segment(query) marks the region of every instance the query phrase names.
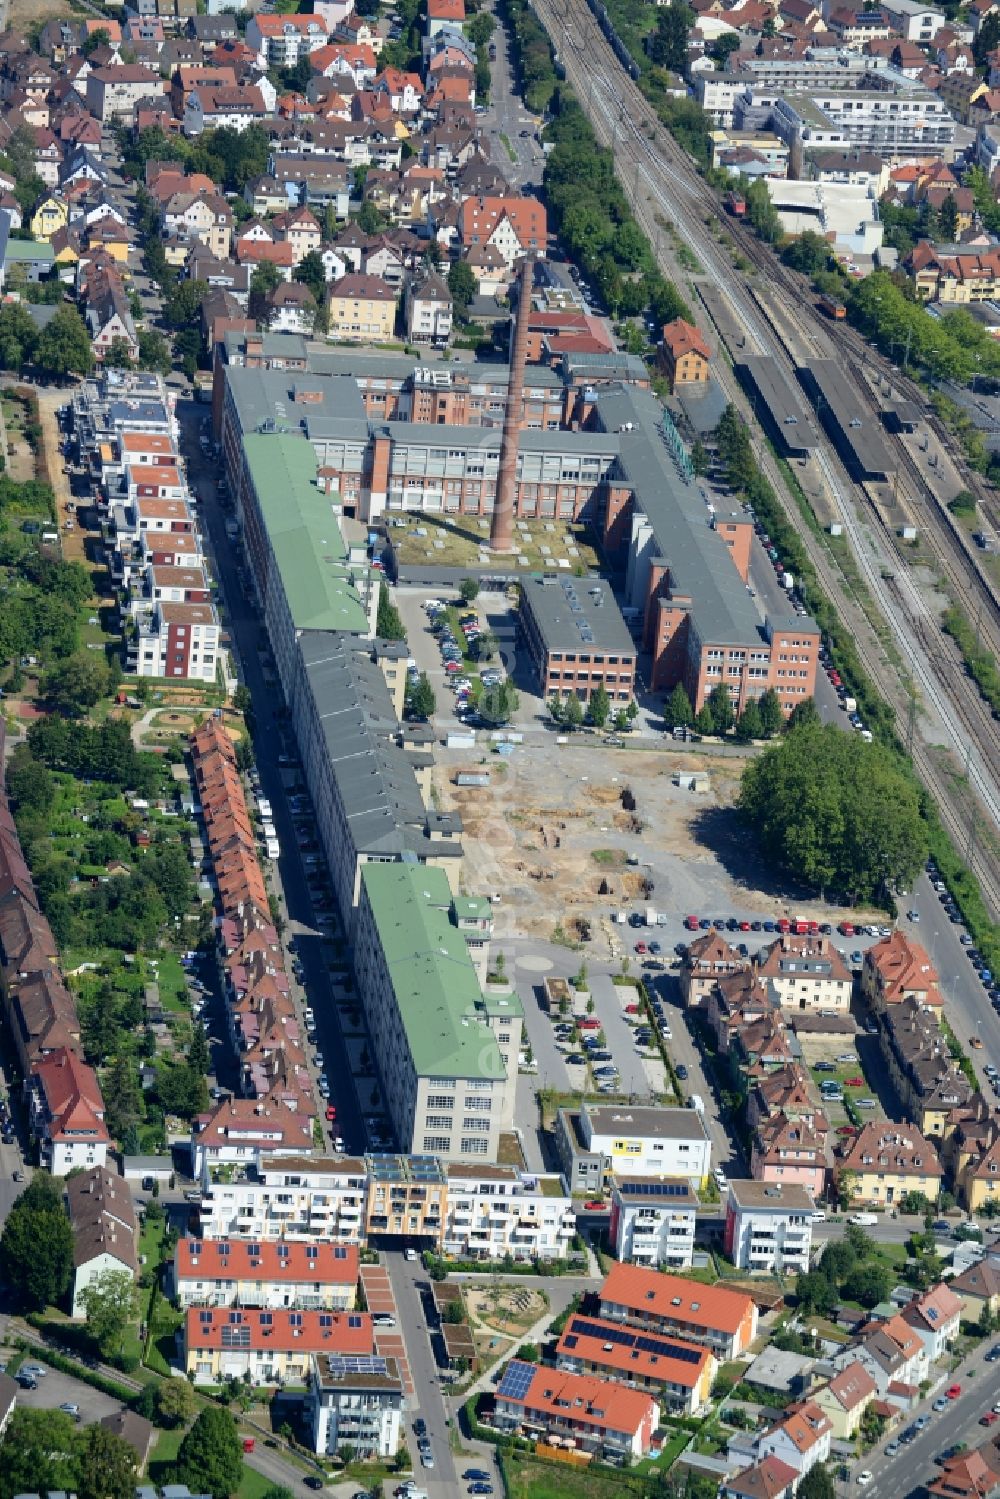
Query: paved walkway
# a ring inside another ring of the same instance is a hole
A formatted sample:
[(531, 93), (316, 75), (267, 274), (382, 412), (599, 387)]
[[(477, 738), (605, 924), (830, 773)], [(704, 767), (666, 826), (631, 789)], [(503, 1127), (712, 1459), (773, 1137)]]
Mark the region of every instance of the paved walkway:
[(368, 1310), (372, 1313), (389, 1315), (397, 1322), (393, 1329), (374, 1327), (375, 1348), (381, 1356), (394, 1358), (397, 1362), (406, 1398), (413, 1397), (415, 1390), (403, 1335), (399, 1325), (398, 1309), (388, 1270), (382, 1265), (361, 1265), (361, 1280)]

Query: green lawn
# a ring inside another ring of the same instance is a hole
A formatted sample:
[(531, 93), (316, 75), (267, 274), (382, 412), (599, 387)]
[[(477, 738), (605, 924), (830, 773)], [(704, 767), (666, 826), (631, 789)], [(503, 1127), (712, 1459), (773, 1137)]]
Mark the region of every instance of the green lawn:
[(160, 1486), (171, 1481), (173, 1464), (175, 1463), (184, 1433), (180, 1430), (161, 1432), (148, 1465), (148, 1476), (150, 1482)]
[(259, 1499), (274, 1486), (273, 1482), (264, 1475), (251, 1468), (244, 1461), (243, 1468), (243, 1475), (237, 1491), (237, 1499)]
[(505, 1457), (504, 1466), (508, 1483), (508, 1499), (624, 1499), (628, 1495), (644, 1493), (646, 1486), (639, 1474), (630, 1475), (598, 1466), (576, 1468), (559, 1463), (542, 1461), (531, 1457), (524, 1458), (514, 1454)]

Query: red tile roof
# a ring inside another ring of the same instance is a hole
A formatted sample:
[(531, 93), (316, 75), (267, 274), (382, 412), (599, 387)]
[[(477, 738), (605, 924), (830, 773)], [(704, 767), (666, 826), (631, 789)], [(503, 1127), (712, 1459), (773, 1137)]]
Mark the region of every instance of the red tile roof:
[(683, 1323), (729, 1334), (737, 1333), (752, 1310), (753, 1300), (744, 1293), (692, 1281), (683, 1277), (625, 1263), (615, 1263), (608, 1275), (600, 1292), (601, 1304), (614, 1304), (652, 1320), (659, 1318), (674, 1324)]
[(355, 1245), (311, 1244), (296, 1242), (252, 1242), (246, 1239), (212, 1240), (185, 1237), (178, 1240), (175, 1251), (175, 1272), (177, 1279), (246, 1280), (288, 1282), (318, 1282), (323, 1284), (356, 1286), (359, 1274), (359, 1250)]
[(375, 1351), (372, 1317), (368, 1313), (275, 1310), (214, 1308), (188, 1308), (185, 1321), (185, 1344), (187, 1349), (217, 1349), (232, 1347), (230, 1330), (237, 1325), (249, 1329), (249, 1343), (241, 1344), (242, 1348), (290, 1350), (332, 1354), (370, 1355)]

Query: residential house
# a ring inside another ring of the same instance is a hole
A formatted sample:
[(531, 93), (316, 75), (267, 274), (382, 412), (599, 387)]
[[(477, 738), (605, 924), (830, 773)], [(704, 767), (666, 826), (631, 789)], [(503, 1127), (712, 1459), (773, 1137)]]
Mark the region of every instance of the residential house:
[(898, 1393), (909, 1391), (916, 1393), (928, 1372), (928, 1361), (924, 1339), (897, 1314), (882, 1320), (873, 1320), (863, 1328), (856, 1339), (844, 1351), (833, 1356), (832, 1361), (840, 1370), (855, 1361), (861, 1362), (874, 1379), (881, 1399), (888, 1393), (890, 1386), (895, 1386)]
[(108, 1271), (124, 1271), (137, 1279), (139, 1268), (137, 1248), (138, 1224), (130, 1187), (126, 1181), (104, 1164), (81, 1172), (66, 1183), (68, 1210), (73, 1233), (74, 1272), (72, 1292), (72, 1317), (86, 1317), (85, 1290)]
[(811, 1123), (804, 1118), (790, 1118), (782, 1111), (758, 1123), (753, 1139), (751, 1171), (756, 1181), (795, 1184), (819, 1198), (825, 1190), (827, 1171), (825, 1118), (821, 1130), (819, 1117)]
[(675, 1178), (632, 1178), (625, 1174), (611, 1178), (611, 1207), (608, 1237), (616, 1259), (676, 1271), (692, 1265), (696, 1226), (698, 1198), (689, 1181)]
[(350, 1360), (375, 1354), (372, 1317), (369, 1313), (247, 1308), (239, 1310), (189, 1307), (184, 1316), (183, 1368), (195, 1385), (217, 1385), (235, 1377), (253, 1386), (304, 1385), (309, 1380), (312, 1355), (337, 1355)]
[(328, 330), (331, 338), (364, 343), (390, 340), (395, 332), (396, 297), (391, 287), (378, 277), (361, 274), (348, 274), (332, 285), (329, 294)]
[(29, 223), (29, 227), (32, 237), (37, 240), (50, 241), (59, 230), (65, 228), (68, 222), (68, 205), (62, 198), (51, 195), (47, 195), (41, 200), (32, 213)]
[(232, 210), (224, 197), (217, 193), (200, 192), (196, 193), (182, 191), (172, 195), (165, 204), (163, 210), (163, 227), (169, 235), (179, 235), (207, 246), (218, 259), (226, 260), (231, 252), (234, 218)]
[(38, 1141), (41, 1164), (54, 1175), (65, 1176), (76, 1167), (104, 1166), (111, 1141), (104, 1120), (104, 1103), (96, 1073), (74, 1052), (63, 1046), (36, 1062), (30, 1081), (29, 1105), (31, 1129)]
[(238, 1237), (219, 1239), (181, 1237), (175, 1247), (171, 1276), (173, 1294), (182, 1308), (194, 1306), (281, 1308), (348, 1311), (355, 1308), (359, 1270), (357, 1246), (331, 1243), (277, 1242)]
[(933, 1479), (927, 1484), (927, 1493), (937, 1499), (993, 1499), (1000, 1489), (1000, 1453), (993, 1443), (986, 1443), (969, 1451), (964, 1451), (944, 1460)]
[(820, 1409), (830, 1422), (832, 1439), (836, 1441), (850, 1442), (857, 1436), (864, 1413), (877, 1397), (878, 1388), (868, 1369), (858, 1361), (846, 1365), (826, 1384), (810, 1393), (810, 1401)]
[(101, 1418), (101, 1426), (132, 1448), (135, 1455), (137, 1475), (141, 1475), (145, 1470), (159, 1434), (151, 1422), (137, 1412), (123, 1407)]
[(306, 255), (321, 248), (322, 240), (322, 232), (319, 222), (307, 206), (302, 206), (296, 209), (279, 214), (272, 222), (270, 227), (277, 242), (287, 242), (293, 247), (293, 265), (297, 266)]
[[(768, 1456), (761, 1461), (722, 1481), (719, 1493), (721, 1499), (791, 1499), (800, 1480), (799, 1472), (776, 1457)], [(785, 5), (808, 4), (810, 0), (785, 0)]]
[(296, 281), (281, 281), (267, 297), (268, 325), (271, 331), (311, 334), (316, 320), (317, 308), (312, 294), (308, 287)]
[(805, 1188), (795, 1183), (729, 1179), (725, 1203), (726, 1212), (723, 1240), (724, 1251), (736, 1267), (756, 1273), (805, 1272), (809, 1269), (814, 1201)]
[(938, 976), (923, 945), (896, 928), (889, 937), (882, 938), (867, 950), (862, 967), (861, 986), (863, 994), (877, 1012), (908, 997), (915, 997), (923, 1003), (940, 1007), (942, 1001), (938, 986)]
[(995, 1318), (1000, 1312), (1000, 1264), (990, 1256), (969, 1267), (949, 1281), (949, 1289), (960, 1298), (962, 1305), (961, 1320), (979, 1324), (982, 1320), (984, 1312), (988, 1312), (990, 1318)]
[(670, 1333), (707, 1346), (722, 1360), (732, 1360), (747, 1351), (756, 1335), (757, 1307), (748, 1295), (718, 1286), (708, 1287), (681, 1277), (638, 1266), (614, 1264), (600, 1291), (600, 1315), (608, 1321), (646, 1330)]
[(882, 1121), (872, 1121), (862, 1128), (835, 1165), (835, 1175), (840, 1188), (847, 1191), (851, 1201), (860, 1204), (891, 1206), (913, 1193), (920, 1194), (931, 1203), (936, 1202), (941, 1190), (943, 1170), (934, 1147), (914, 1127)]
[(679, 386), (707, 384), (710, 378), (711, 353), (705, 338), (698, 329), (680, 317), (663, 326), (661, 352), (662, 364), (673, 391)]
[(463, 199), (459, 214), (459, 229), (463, 246), (467, 248), (493, 247), (500, 255), (509, 271), (523, 255), (530, 253), (540, 257), (544, 256), (547, 242), (547, 226), (544, 206), (536, 198), (512, 196), (479, 196)]
[(186, 136), (198, 136), (206, 129), (228, 128), (241, 132), (254, 123), (267, 119), (271, 107), (266, 102), (262, 82), (229, 88), (219, 86), (194, 88), (189, 95), (185, 108), (183, 130)]
[(547, 1442), (554, 1437), (561, 1443), (612, 1462), (633, 1461), (648, 1456), (660, 1417), (657, 1401), (648, 1393), (614, 1381), (543, 1367), (516, 1359), (507, 1364), (497, 1389), (493, 1421), (498, 1430)]
[(679, 980), (682, 997), (686, 1007), (703, 1007), (719, 979), (747, 969), (750, 963), (713, 927), (707, 932), (693, 939), (688, 945), (682, 961)]
[(962, 1298), (949, 1286), (942, 1282), (916, 1296), (902, 1311), (903, 1318), (924, 1341), (929, 1362), (935, 1362), (951, 1349), (958, 1337), (963, 1306)]
[(853, 976), (840, 951), (827, 936), (784, 933), (759, 954), (755, 967), (757, 975), (769, 983), (783, 1009), (845, 1012), (849, 1009), (853, 986)]
[(438, 347), (447, 345), (451, 335), (453, 320), (453, 309), (452, 298), (447, 285), (441, 276), (435, 273), (428, 273), (418, 280), (412, 278), (407, 285), (405, 301), (407, 326), (407, 340), (412, 343), (430, 343)]
[(832, 1423), (823, 1410), (810, 1399), (790, 1408), (778, 1422), (760, 1438), (757, 1447), (759, 1458), (775, 1457), (797, 1471), (802, 1478), (817, 1464), (826, 1461), (830, 1453)]

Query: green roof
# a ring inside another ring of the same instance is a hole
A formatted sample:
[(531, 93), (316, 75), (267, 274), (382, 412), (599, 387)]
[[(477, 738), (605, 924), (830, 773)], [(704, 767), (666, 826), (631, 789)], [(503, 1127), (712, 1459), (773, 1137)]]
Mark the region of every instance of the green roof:
[(524, 1012), (522, 1003), (519, 996), (511, 989), (503, 993), (491, 992), (485, 993), (483, 999), (484, 1011), (488, 1016), (497, 1018), (510, 1017), (523, 1018)]
[(478, 920), (491, 915), (492, 911), (492, 905), (486, 897), (470, 897), (460, 896), (454, 898), (453, 903), (456, 919)]
[(404, 864), (367, 863), (362, 870), (362, 880), (373, 916), (417, 1076), (504, 1079), (504, 1066), (495, 1037), (485, 1021), (483, 996), (464, 938), (450, 920), (451, 891), (442, 869)]
[(317, 461), (313, 444), (304, 436), (275, 433), (258, 433), (245, 436), (244, 447), (248, 468), (281, 577), (295, 629), (305, 631), (340, 631), (366, 635), (369, 628), (367, 610), (354, 582), (358, 569), (349, 563), (347, 550), (330, 496), (316, 487)]
[(7, 263), (20, 261), (31, 262), (43, 262), (50, 263), (54, 261), (54, 251), (52, 246), (49, 242), (30, 240), (23, 240), (8, 238), (5, 253), (5, 259)]

